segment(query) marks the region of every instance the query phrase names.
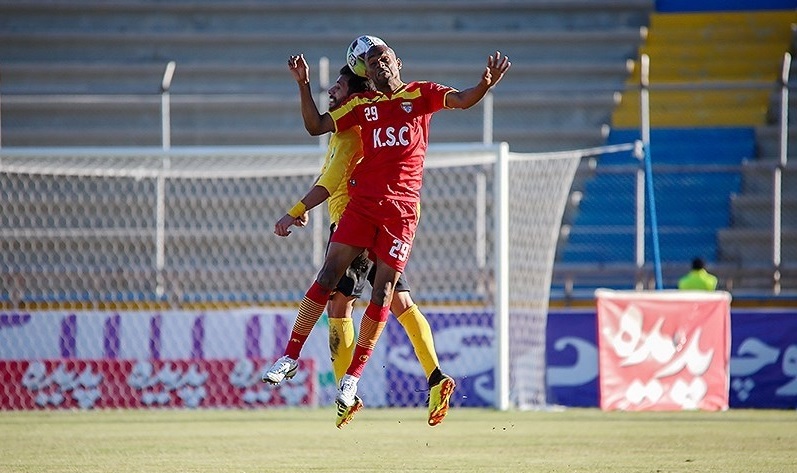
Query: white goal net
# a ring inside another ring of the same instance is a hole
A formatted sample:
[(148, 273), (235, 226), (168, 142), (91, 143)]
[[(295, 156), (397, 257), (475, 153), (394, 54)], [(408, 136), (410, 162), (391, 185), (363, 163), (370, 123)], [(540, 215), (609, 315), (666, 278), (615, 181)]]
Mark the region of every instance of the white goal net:
[[(62, 339), (78, 330), (62, 320), (59, 326), (61, 351), (34, 348), (41, 345), (31, 327), (14, 334), (31, 312), (68, 309), (90, 311), (130, 312), (252, 307), (291, 307), (298, 302), (322, 263), (327, 234), (326, 211), (313, 210), (311, 226), (283, 239), (273, 235), (273, 223), (312, 186), (325, 151), (318, 147), (170, 148), (0, 149), (0, 266), (3, 270), (0, 294), (5, 322), (0, 337), (10, 343), (0, 350), (0, 361), (69, 358), (170, 358), (169, 340), (129, 341), (112, 332), (126, 323), (109, 317), (97, 336), (101, 349), (79, 351), (95, 342)], [(580, 158), (600, 152), (592, 150), (539, 154), (510, 153), (506, 145), (431, 145), (428, 154), (422, 196), (422, 218), (407, 271), (415, 299), (426, 313), (436, 307), (441, 314), (463, 314), (484, 331), (454, 331), (445, 320), (432, 327), (460, 334), (436, 339), (443, 369), (462, 376), (464, 391), (489, 392), (487, 404), (501, 408), (538, 406), (545, 403), (545, 332), (552, 266), (564, 207)], [(280, 342), (276, 334), (269, 343), (251, 335), (266, 329), (250, 320), (242, 328), (243, 350), (208, 349), (203, 343), (219, 334), (194, 321), (187, 355), (173, 347), (173, 357), (182, 359), (211, 358), (213, 352), (222, 358), (275, 355)], [(408, 403), (416, 387), (404, 386), (408, 394), (380, 394), (385, 405)], [(465, 379), (475, 366), (485, 366), (493, 375), (468, 387)], [(150, 318), (149, 336), (168, 332)], [(143, 353), (126, 347), (139, 344), (149, 346)], [(464, 396), (453, 404), (469, 405)], [(474, 333), (488, 334), (482, 341)]]

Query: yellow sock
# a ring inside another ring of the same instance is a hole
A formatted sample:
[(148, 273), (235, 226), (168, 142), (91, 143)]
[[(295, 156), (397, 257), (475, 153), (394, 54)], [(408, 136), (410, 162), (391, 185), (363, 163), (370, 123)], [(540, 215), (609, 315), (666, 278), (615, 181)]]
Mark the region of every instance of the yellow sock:
[(427, 320), (415, 304), (399, 316), (398, 320), (404, 328), (410, 340), (416, 355), (425, 373), (427, 379), (439, 365), (431, 329)]
[(351, 363), (355, 344), (355, 332), (352, 318), (348, 317), (344, 318), (329, 318), (329, 344), (332, 363), (336, 381), (339, 382)]

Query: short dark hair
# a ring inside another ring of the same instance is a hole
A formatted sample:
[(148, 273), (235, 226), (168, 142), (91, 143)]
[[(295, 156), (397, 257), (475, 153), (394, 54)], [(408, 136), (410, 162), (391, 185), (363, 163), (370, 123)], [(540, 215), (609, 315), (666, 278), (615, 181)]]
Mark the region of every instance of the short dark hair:
[(692, 268), (693, 270), (697, 270), (704, 269), (705, 265), (704, 261), (700, 258), (696, 258), (692, 260)]
[(368, 79), (357, 75), (350, 69), (348, 65), (344, 65), (339, 71), (339, 75), (347, 77), (349, 90), (350, 93), (361, 93), (374, 89)]

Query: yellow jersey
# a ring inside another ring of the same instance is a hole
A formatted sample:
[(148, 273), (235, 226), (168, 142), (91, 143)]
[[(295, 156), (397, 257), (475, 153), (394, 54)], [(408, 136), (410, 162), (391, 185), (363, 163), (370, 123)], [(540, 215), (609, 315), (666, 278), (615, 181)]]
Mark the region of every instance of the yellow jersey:
[(315, 185), (324, 187), (329, 193), (328, 208), (331, 223), (337, 223), (340, 219), (344, 210), (350, 199), (348, 192), (348, 182), (353, 170), (363, 157), (363, 151), (360, 127), (356, 126), (341, 132), (333, 133), (330, 140), (321, 173)]

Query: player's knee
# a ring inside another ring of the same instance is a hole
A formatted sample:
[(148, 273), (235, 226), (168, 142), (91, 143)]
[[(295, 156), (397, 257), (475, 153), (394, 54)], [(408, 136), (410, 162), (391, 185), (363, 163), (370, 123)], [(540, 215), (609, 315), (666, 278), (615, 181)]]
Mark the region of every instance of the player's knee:
[(391, 304), (391, 311), (397, 316), (402, 314), (412, 307), (415, 304), (410, 295), (409, 291), (394, 291)]
[(325, 262), (318, 274), (316, 280), (321, 286), (327, 289), (332, 290), (336, 287), (341, 274), (336, 268), (334, 264), (330, 264), (329, 262)]
[(346, 296), (340, 293), (336, 293), (329, 301), (327, 305), (327, 313), (330, 318), (346, 318), (351, 316), (354, 304), (354, 299)]
[(380, 285), (373, 288), (371, 301), (376, 304), (384, 307), (390, 305), (392, 301), (393, 289), (393, 284), (389, 281), (383, 286)]
[(316, 279), (317, 283), (323, 287), (327, 289), (332, 290), (336, 287), (337, 281), (333, 272), (329, 271), (327, 268), (323, 268), (319, 273)]

